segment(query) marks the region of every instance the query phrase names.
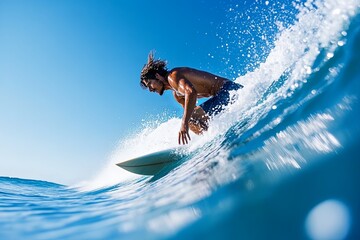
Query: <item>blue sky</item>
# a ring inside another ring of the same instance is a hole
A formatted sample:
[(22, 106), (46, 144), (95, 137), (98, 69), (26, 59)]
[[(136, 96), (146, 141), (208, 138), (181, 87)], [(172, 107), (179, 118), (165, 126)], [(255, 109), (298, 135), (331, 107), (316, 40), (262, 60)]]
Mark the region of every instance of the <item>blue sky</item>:
[[(182, 110), (178, 104), (173, 101), (171, 94), (160, 97), (155, 94), (144, 91), (139, 86), (139, 74), (150, 50), (156, 50), (156, 57), (168, 60), (170, 68), (178, 66), (189, 66), (212, 72), (233, 79), (245, 68), (243, 54), (230, 55), (245, 46), (246, 35), (242, 44), (229, 41), (230, 35), (237, 30), (229, 26), (229, 18), (234, 17), (231, 8), (241, 11), (253, 3), (230, 1), (139, 1), (110, 1), (70, 0), (55, 1), (41, 0), (0, 0), (0, 176), (8, 176), (46, 180), (66, 184), (71, 184), (89, 178), (105, 165), (109, 156), (122, 138), (141, 128), (141, 120), (150, 118), (165, 111), (181, 116)], [(235, 50), (223, 45), (228, 42)], [(251, 51), (256, 48), (242, 48)], [(263, 6), (266, 1), (259, 1)], [(260, 47), (261, 52), (267, 51)], [(239, 35), (232, 38), (239, 39)]]
[(179, 106), (172, 100), (170, 94), (160, 97), (142, 90), (139, 86), (139, 73), (146, 60), (149, 51), (155, 49), (158, 57), (166, 58), (171, 66), (192, 66), (209, 70), (208, 65), (208, 54), (217, 43), (204, 37), (209, 29), (215, 27), (213, 23), (222, 21), (216, 13), (223, 15), (225, 5), (210, 7), (202, 1), (194, 2), (184, 1), (174, 4), (163, 1), (25, 1), (1, 0), (0, 5), (0, 142), (0, 175), (54, 181), (67, 184), (82, 180), (94, 174), (104, 165), (120, 139), (140, 128), (142, 119), (161, 113), (165, 109), (171, 112), (181, 113)]

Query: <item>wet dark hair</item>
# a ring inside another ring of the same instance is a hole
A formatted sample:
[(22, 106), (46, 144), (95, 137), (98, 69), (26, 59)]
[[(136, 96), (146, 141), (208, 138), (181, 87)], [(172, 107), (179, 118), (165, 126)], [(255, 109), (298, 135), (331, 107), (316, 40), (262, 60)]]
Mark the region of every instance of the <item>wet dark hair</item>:
[(144, 66), (141, 72), (140, 79), (140, 86), (144, 89), (148, 88), (147, 87), (146, 84), (146, 80), (151, 79), (156, 79), (156, 73), (160, 74), (161, 76), (165, 77), (167, 73), (167, 66), (166, 68), (167, 62), (159, 59), (158, 60), (154, 60), (154, 53), (155, 52), (151, 51), (148, 56), (148, 60), (147, 62)]

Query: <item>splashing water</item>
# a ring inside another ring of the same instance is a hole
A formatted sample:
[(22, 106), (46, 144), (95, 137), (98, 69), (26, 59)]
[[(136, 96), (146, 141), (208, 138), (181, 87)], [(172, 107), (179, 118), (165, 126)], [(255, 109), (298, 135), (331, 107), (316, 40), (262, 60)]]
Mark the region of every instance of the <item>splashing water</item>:
[[(151, 239), (184, 239), (200, 237), (215, 239), (230, 237), (253, 239), (275, 238), (279, 239), (335, 237), (351, 239), (359, 236), (359, 210), (360, 194), (357, 188), (359, 163), (357, 157), (359, 153), (359, 116), (358, 97), (360, 93), (359, 79), (360, 3), (354, 0), (344, 1), (336, 0), (310, 1), (294, 4), (297, 12), (290, 22), (283, 22), (278, 18), (269, 35), (257, 36), (271, 46), (268, 52), (263, 47), (256, 51), (265, 51), (264, 56), (255, 57), (258, 61), (250, 64), (246, 73), (236, 79), (244, 88), (231, 94), (238, 99), (222, 113), (214, 118), (208, 131), (202, 136), (193, 136), (184, 158), (152, 177), (143, 177), (131, 174), (115, 166), (116, 162), (152, 152), (177, 146), (177, 131), (180, 125), (180, 119), (176, 117), (158, 120), (122, 141), (98, 176), (77, 189), (40, 181), (6, 178), (0, 178), (0, 237), (18, 239), (28, 237), (35, 239), (111, 239), (115, 238), (128, 239), (144, 238)], [(238, 34), (220, 38), (223, 43), (234, 44), (242, 37), (240, 29)], [(234, 32), (240, 23), (237, 19), (221, 27)], [(318, 227), (324, 216), (328, 216), (329, 229)], [(326, 215), (327, 209), (333, 209), (341, 219), (333, 215)], [(229, 12), (229, 16), (238, 16), (234, 7)], [(236, 54), (231, 48), (224, 45), (224, 51)], [(259, 2), (271, 7), (272, 1)]]

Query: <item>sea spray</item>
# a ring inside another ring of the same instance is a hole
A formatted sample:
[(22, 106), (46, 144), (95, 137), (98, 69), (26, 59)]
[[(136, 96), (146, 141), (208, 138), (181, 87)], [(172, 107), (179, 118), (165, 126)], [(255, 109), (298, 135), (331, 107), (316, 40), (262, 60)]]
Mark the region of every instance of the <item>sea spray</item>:
[[(339, 42), (346, 44), (346, 38), (344, 41), (344, 32), (353, 16), (357, 13), (360, 5), (356, 0), (346, 1), (329, 0), (325, 1), (313, 1), (309, 0), (303, 4), (298, 3), (296, 7), (299, 12), (296, 16), (296, 22), (286, 28), (278, 21), (279, 31), (275, 36), (274, 46), (269, 53), (265, 61), (261, 63), (252, 71), (238, 77), (235, 81), (245, 86), (236, 93), (232, 91), (232, 96), (238, 100), (228, 107), (225, 112), (213, 118), (208, 132), (201, 136), (191, 134), (192, 140), (186, 150), (190, 153), (206, 145), (217, 146), (223, 141), (226, 133), (231, 126), (240, 122), (245, 123), (246, 127), (242, 131), (252, 127), (267, 114), (277, 108), (276, 103), (282, 99), (289, 98), (309, 80), (309, 76), (320, 69), (331, 57)], [(121, 140), (103, 169), (99, 174), (86, 185), (92, 188), (113, 184), (138, 177), (137, 175), (131, 174), (115, 166), (116, 163), (156, 151), (177, 147), (177, 137), (181, 122), (180, 118), (168, 115), (159, 117), (151, 121), (145, 121), (142, 128), (136, 133)], [(281, 115), (273, 119), (270, 129), (279, 124), (283, 119)], [(297, 108), (291, 107), (284, 112), (285, 116), (290, 111), (295, 111)], [(233, 38), (240, 40), (242, 34), (232, 34)], [(234, 39), (228, 38), (229, 44), (234, 44)], [(226, 150), (222, 149), (223, 154), (227, 155)], [(326, 57), (321, 58), (320, 52)]]

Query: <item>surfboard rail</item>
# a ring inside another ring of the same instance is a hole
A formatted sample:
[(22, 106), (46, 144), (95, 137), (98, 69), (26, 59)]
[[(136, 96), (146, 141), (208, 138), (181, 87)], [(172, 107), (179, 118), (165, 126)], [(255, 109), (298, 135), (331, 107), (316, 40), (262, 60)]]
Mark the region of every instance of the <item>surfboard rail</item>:
[(145, 175), (154, 175), (167, 165), (172, 163), (178, 160), (184, 156), (178, 150), (178, 148), (172, 148), (148, 154), (127, 160), (116, 164), (118, 166), (128, 171), (136, 174)]

